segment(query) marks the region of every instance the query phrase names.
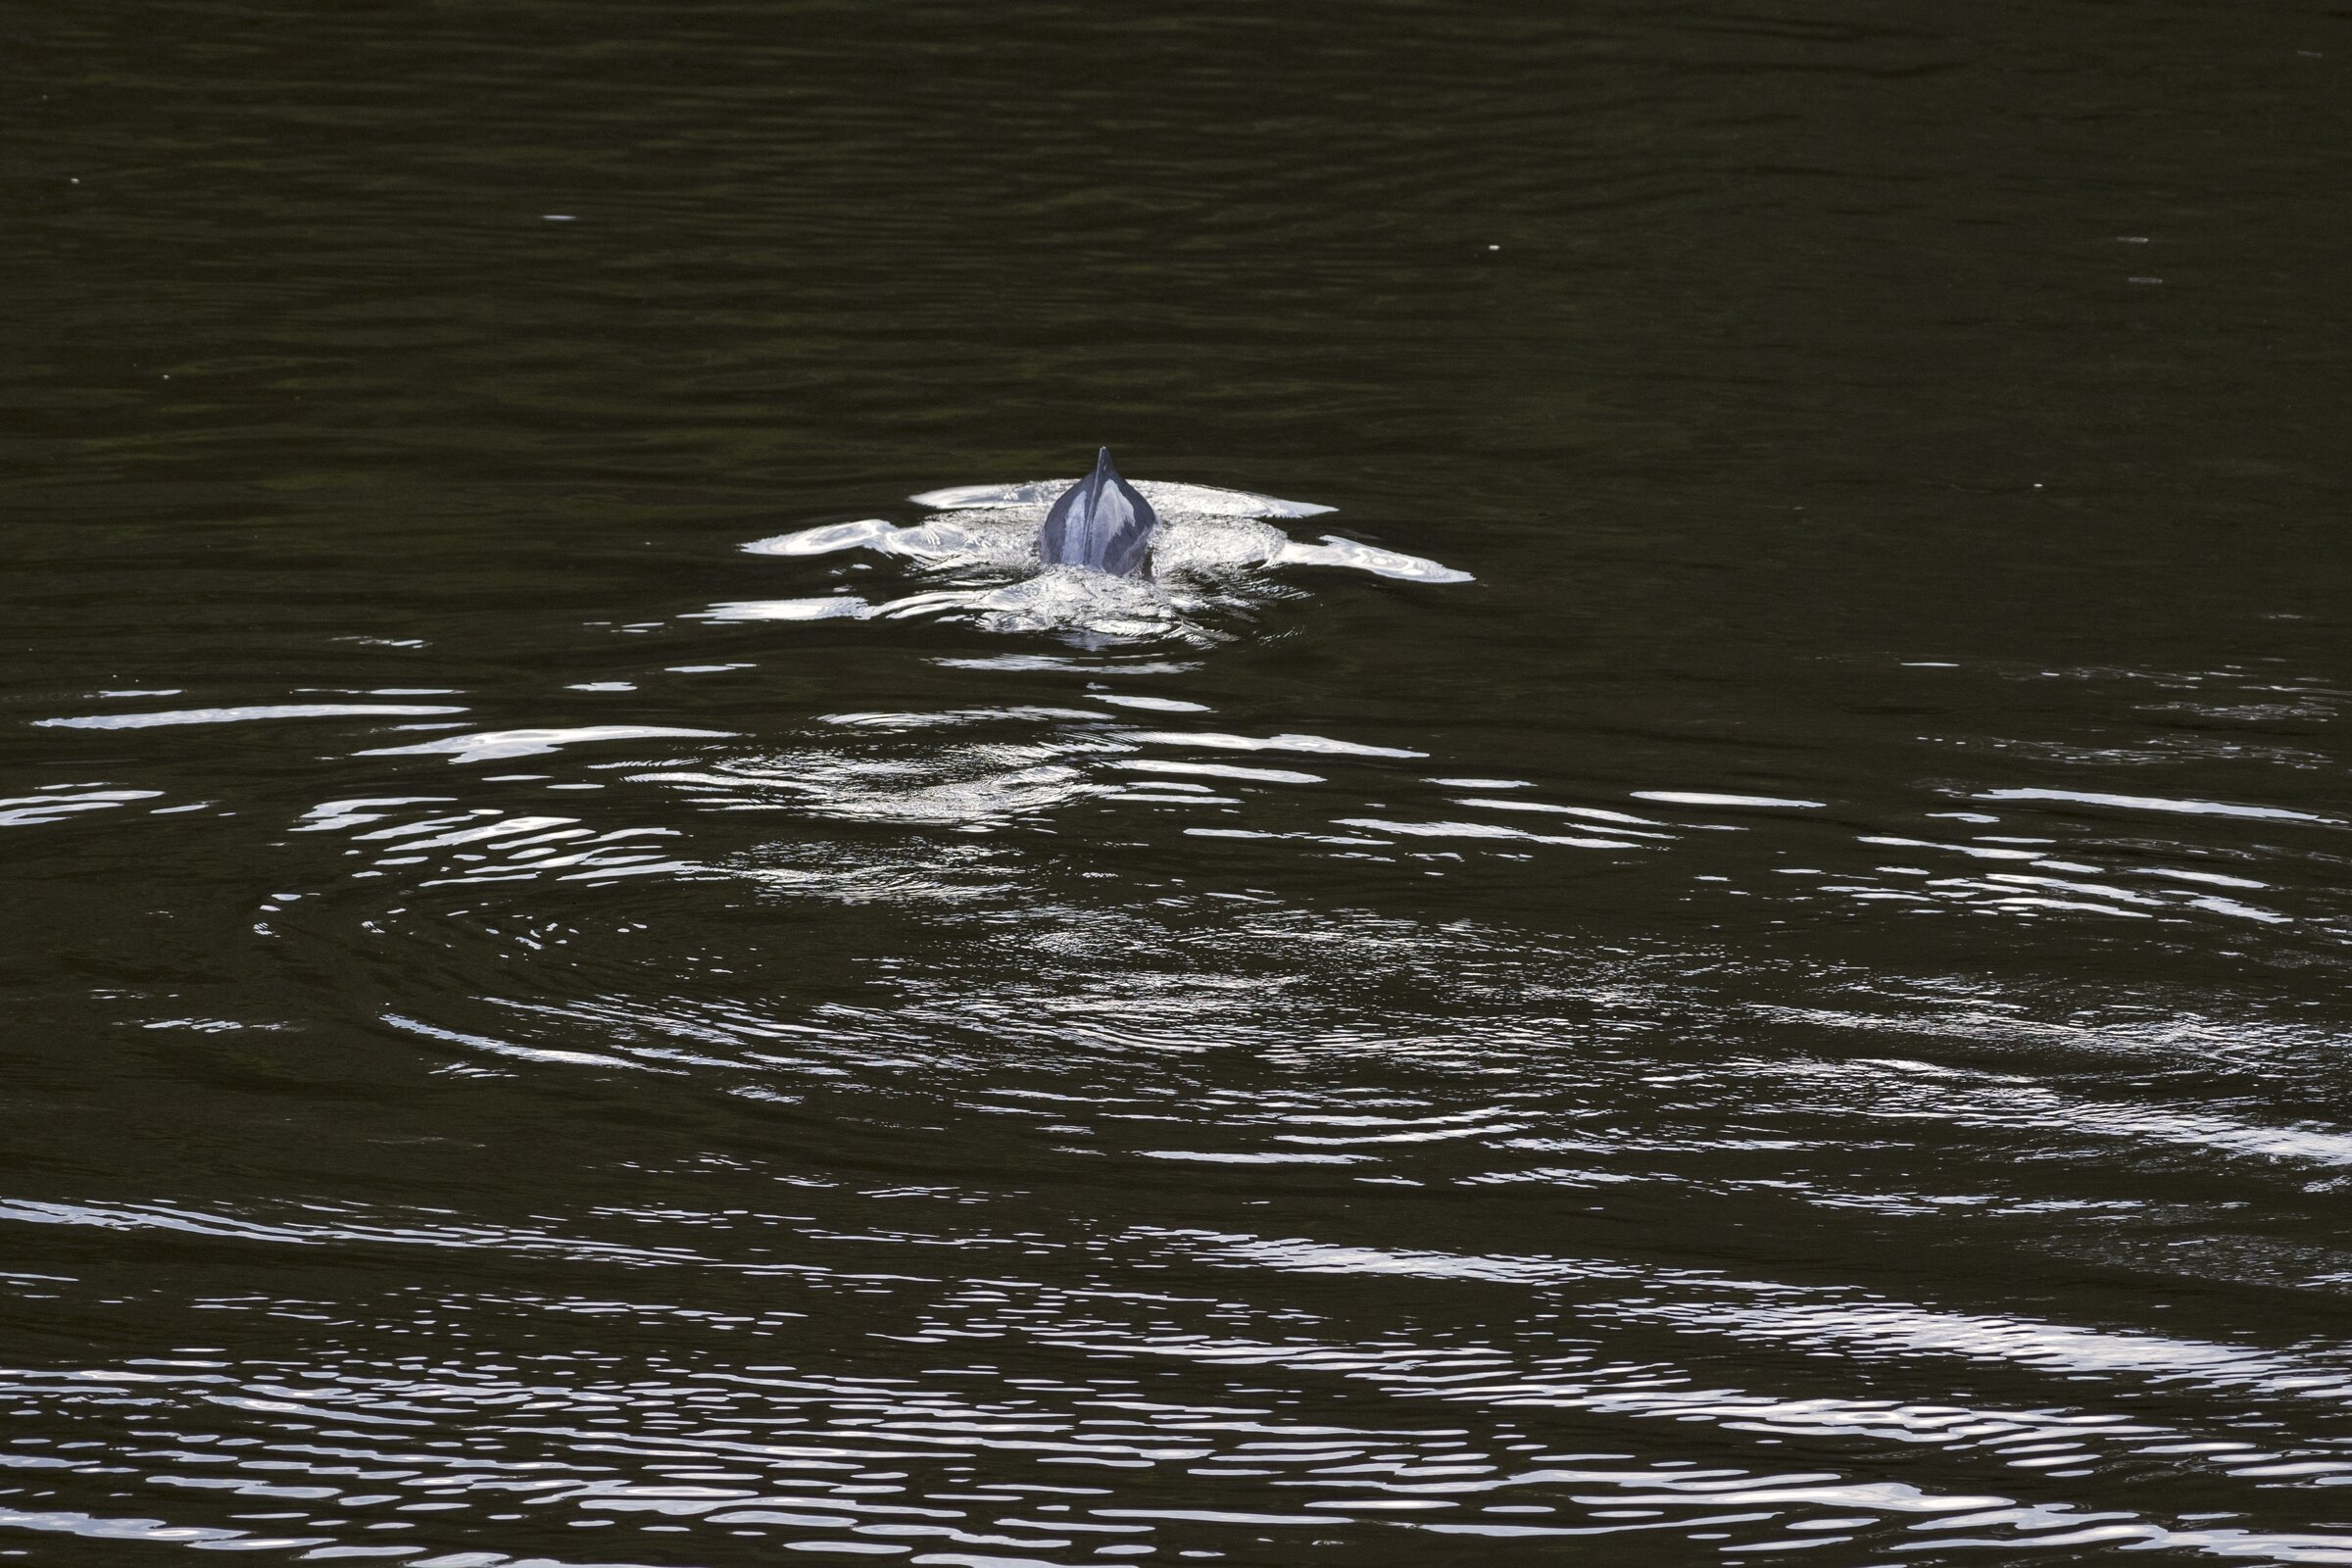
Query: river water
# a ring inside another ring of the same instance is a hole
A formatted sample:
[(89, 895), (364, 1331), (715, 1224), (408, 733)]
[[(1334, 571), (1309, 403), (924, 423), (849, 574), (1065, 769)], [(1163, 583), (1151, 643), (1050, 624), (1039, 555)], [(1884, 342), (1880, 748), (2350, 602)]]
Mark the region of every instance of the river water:
[[(163, 1), (16, 10), (8, 24), (0, 612), (0, 1559), (163, 1565), (199, 1549), (461, 1568), (889, 1559), (923, 1565), (1419, 1563), (2352, 1562), (2352, 1178), (2344, 268), (2345, 13), (2270, 4), (1196, 5)], [(914, 493), (1074, 475), (1106, 442), (1128, 474), (1336, 508), (1249, 526), (1442, 564), (1417, 579), (1257, 558), (1159, 618), (976, 612), (1008, 579), (968, 563), (743, 548), (840, 522), (920, 523)], [(920, 599), (924, 613), (743, 612), (742, 606)]]

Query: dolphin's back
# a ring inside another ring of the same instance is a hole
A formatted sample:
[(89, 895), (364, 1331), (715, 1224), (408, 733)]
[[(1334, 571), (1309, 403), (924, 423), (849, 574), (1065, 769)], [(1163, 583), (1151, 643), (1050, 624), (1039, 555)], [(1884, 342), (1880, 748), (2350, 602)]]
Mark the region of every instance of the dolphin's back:
[(1107, 448), (1102, 448), (1093, 472), (1061, 495), (1052, 507), (1040, 532), (1039, 549), (1043, 564), (1083, 566), (1121, 576), (1139, 575), (1146, 569), (1151, 542), (1159, 521), (1150, 504), (1114, 467)]

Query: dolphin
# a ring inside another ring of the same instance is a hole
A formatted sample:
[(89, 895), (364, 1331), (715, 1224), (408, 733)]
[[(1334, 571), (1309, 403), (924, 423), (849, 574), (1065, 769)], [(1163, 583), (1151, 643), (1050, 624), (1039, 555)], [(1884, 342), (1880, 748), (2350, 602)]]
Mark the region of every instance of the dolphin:
[(1103, 447), (1092, 473), (1061, 494), (1053, 504), (1039, 532), (1039, 558), (1044, 564), (1087, 567), (1117, 576), (1140, 576), (1145, 572), (1152, 541), (1160, 521), (1150, 503), (1114, 467), (1108, 448)]

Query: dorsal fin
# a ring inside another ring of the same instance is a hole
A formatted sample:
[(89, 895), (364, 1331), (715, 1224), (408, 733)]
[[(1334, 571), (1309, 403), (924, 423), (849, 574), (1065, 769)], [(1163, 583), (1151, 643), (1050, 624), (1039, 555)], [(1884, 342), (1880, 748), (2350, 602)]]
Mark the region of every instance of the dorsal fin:
[(1114, 467), (1108, 447), (1101, 448), (1094, 471), (1054, 501), (1041, 529), (1039, 543), (1040, 560), (1047, 565), (1077, 565), (1124, 576), (1140, 575), (1146, 568), (1152, 537), (1159, 522), (1150, 504)]

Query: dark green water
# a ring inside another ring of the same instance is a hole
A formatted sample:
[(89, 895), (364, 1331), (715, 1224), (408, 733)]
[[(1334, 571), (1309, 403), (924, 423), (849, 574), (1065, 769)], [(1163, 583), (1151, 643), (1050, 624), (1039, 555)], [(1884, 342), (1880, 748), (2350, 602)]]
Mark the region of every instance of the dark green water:
[[(2133, 1560), (2352, 1564), (2352, 1113), (2345, 194), (2352, 13), (2271, 4), (1011, 5), (234, 3), (10, 7), (0, 380), (0, 1555), (61, 1565), (169, 1563), (194, 1548), (427, 1565), (763, 1565), (813, 1553), (972, 1568), (1135, 1561), (1865, 1565)], [(1130, 473), (1336, 506), (1300, 523), (1472, 573), (1452, 586), (1304, 565), (1238, 569), (1174, 621), (1125, 637), (938, 614), (796, 622), (714, 619), (712, 605), (1004, 585), (881, 555), (756, 556), (746, 542), (858, 517), (916, 522), (911, 492), (1073, 474), (1107, 441)]]

